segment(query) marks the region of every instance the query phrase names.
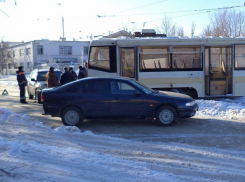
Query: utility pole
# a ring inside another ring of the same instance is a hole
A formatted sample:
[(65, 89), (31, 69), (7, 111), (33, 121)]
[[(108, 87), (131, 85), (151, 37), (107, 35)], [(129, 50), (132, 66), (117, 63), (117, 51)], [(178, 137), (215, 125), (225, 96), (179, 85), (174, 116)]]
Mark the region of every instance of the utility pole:
[(62, 17), (62, 21), (63, 31), (63, 40), (62, 38), (63, 42), (65, 40), (64, 33), (64, 17)]

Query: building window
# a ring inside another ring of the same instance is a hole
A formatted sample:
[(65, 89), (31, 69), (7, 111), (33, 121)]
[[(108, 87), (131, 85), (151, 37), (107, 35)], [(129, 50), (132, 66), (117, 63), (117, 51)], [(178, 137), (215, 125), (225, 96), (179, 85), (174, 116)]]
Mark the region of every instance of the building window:
[(14, 63), (14, 69), (18, 69), (18, 64), (16, 63)]
[(38, 45), (37, 48), (37, 54), (39, 55), (43, 55), (43, 46), (42, 45)]
[(31, 55), (31, 48), (26, 48), (26, 55)]
[(84, 55), (88, 55), (89, 47), (84, 47)]
[(24, 49), (20, 49), (19, 52), (20, 50), (20, 56), (24, 56)]
[(59, 54), (62, 55), (72, 55), (72, 46), (60, 46), (59, 49)]
[(11, 51), (8, 51), (7, 55), (9, 59), (11, 56)]
[(30, 62), (27, 62), (27, 68), (30, 68)]
[(8, 69), (12, 69), (12, 64), (10, 63), (8, 63)]
[(17, 55), (17, 51), (15, 49), (13, 52), (13, 57), (16, 57)]

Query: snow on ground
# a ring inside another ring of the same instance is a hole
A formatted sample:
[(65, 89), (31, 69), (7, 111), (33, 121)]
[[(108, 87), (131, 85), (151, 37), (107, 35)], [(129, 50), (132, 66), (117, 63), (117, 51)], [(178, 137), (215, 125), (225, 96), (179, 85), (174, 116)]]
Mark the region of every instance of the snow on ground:
[(14, 77), (16, 77), (16, 75), (4, 75), (0, 74), (0, 79), (4, 79)]
[(19, 181), (23, 182), (34, 181), (134, 181), (174, 181), (172, 182), (185, 181), (205, 182), (210, 181), (244, 181), (245, 177), (245, 151), (242, 150), (238, 151), (231, 149), (227, 150), (223, 149), (202, 147), (197, 147), (185, 144), (178, 144), (166, 142), (157, 143), (132, 141), (124, 139), (102, 135), (96, 135), (89, 131), (82, 132), (76, 127), (67, 127), (63, 126), (53, 129), (37, 121), (32, 121), (28, 115), (24, 114), (16, 114), (0, 107), (0, 181)]
[(5, 88), (10, 87), (18, 87), (18, 83), (16, 79), (16, 75), (1, 75), (0, 73), (0, 86), (7, 87)]

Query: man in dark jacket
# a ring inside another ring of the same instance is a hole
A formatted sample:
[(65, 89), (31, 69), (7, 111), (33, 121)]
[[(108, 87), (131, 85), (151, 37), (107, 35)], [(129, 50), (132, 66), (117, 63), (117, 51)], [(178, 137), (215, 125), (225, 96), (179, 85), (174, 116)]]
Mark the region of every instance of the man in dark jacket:
[(16, 71), (17, 75), (17, 79), (20, 91), (20, 103), (27, 103), (26, 100), (25, 92), (25, 88), (27, 85), (27, 80), (25, 75), (24, 74), (23, 68), (24, 67), (20, 66), (17, 68), (20, 70)]
[(77, 79), (77, 75), (75, 71), (74, 73), (72, 66), (71, 68), (70, 66), (69, 71), (72, 76), (72, 81), (78, 80)]
[(86, 68), (85, 68), (81, 66), (79, 66), (79, 70), (78, 79), (80, 79), (84, 78), (88, 76)]
[(68, 70), (68, 69), (66, 66), (64, 69), (64, 72), (61, 76), (60, 81), (61, 85), (63, 85), (72, 81), (73, 81), (72, 76)]

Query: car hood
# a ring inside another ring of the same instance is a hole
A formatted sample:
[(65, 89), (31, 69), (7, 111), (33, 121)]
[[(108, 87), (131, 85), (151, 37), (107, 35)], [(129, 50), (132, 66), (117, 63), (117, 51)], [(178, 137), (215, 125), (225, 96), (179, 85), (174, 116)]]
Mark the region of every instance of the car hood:
[(188, 99), (189, 101), (189, 99), (193, 100), (193, 98), (187, 95), (179, 93), (173, 92), (164, 91), (161, 91), (157, 92), (152, 93), (157, 96), (173, 97), (176, 98), (184, 99)]

